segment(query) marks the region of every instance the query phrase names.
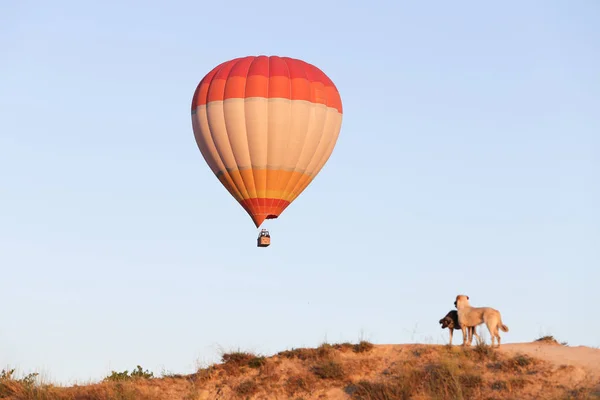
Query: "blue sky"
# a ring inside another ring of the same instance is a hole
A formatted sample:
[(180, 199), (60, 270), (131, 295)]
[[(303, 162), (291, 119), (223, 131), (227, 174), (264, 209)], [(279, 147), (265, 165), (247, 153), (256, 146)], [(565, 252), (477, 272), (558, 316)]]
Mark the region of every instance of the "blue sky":
[[(473, 305), (498, 307), (511, 332), (502, 334), (504, 343), (530, 341), (547, 333), (575, 345), (600, 346), (600, 320), (595, 317), (600, 299), (600, 40), (598, 1), (461, 2), (305, 2), (237, 1), (228, 2), (4, 1), (0, 13), (0, 362), (25, 372), (39, 371), (48, 379), (63, 383), (100, 379), (112, 370), (131, 369), (138, 364), (153, 371), (192, 372), (198, 363), (217, 361), (220, 351), (239, 348), (269, 354), (288, 348), (364, 338), (377, 343), (445, 343), (448, 336), (436, 322), (452, 308), (455, 294), (468, 293)], [(274, 244), (267, 249), (255, 248), (257, 231), (248, 216), (213, 176), (194, 143), (189, 106), (197, 82), (215, 65), (231, 58), (259, 54), (290, 56), (318, 65), (337, 85), (345, 107), (342, 129), (334, 154), (317, 178), (278, 220), (267, 222)]]

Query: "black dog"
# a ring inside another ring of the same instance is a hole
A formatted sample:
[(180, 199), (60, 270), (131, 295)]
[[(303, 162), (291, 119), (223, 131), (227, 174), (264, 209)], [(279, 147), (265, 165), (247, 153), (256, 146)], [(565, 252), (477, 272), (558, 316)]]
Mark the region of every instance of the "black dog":
[[(443, 318), (439, 320), (442, 329), (449, 328), (449, 344), (452, 345), (453, 337), (453, 330), (462, 330), (458, 320), (458, 315), (457, 310), (450, 310)], [(474, 336), (480, 339), (476, 332), (474, 327), (467, 328), (468, 335)]]

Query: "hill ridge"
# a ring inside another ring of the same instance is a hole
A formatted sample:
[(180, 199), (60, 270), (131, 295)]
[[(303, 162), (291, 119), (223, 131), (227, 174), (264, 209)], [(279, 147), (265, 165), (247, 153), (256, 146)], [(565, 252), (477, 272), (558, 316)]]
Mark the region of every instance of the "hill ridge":
[(4, 376), (0, 378), (0, 398), (15, 400), (43, 399), (48, 400), (91, 400), (126, 399), (159, 400), (289, 399), (298, 400), (321, 399), (385, 400), (408, 399), (600, 399), (600, 350), (584, 346), (569, 347), (552, 339), (521, 343), (507, 343), (496, 349), (482, 343), (469, 347), (432, 344), (375, 344), (365, 341), (356, 343), (324, 344), (315, 348), (293, 348), (268, 356), (239, 351), (222, 354), (220, 362), (187, 375), (167, 374), (157, 377), (139, 367), (133, 371), (115, 372), (98, 383), (60, 387)]

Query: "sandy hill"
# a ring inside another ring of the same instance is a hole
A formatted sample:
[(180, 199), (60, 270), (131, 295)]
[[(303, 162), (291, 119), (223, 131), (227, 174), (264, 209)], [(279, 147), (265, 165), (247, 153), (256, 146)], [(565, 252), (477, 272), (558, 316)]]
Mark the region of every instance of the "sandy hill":
[(37, 383), (31, 376), (17, 379), (5, 370), (0, 378), (0, 399), (86, 400), (132, 399), (163, 400), (237, 399), (341, 399), (370, 400), (426, 399), (600, 399), (600, 350), (583, 346), (571, 347), (559, 344), (550, 337), (530, 343), (505, 344), (497, 350), (483, 344), (470, 347), (418, 344), (392, 345), (374, 345), (367, 342), (336, 344), (324, 344), (319, 347), (287, 350), (269, 357), (242, 352), (223, 353), (221, 362), (188, 375), (167, 375), (156, 377), (139, 367), (134, 371), (115, 372), (100, 382), (82, 386), (62, 387)]

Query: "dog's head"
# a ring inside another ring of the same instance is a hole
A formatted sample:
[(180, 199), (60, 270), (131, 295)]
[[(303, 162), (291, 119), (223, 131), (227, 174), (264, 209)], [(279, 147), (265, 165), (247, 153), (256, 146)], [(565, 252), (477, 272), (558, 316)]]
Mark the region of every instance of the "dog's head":
[(451, 318), (447, 316), (443, 318), (438, 322), (441, 324), (441, 328), (443, 329), (447, 328), (452, 329), (453, 322)]
[(458, 309), (469, 306), (469, 296), (460, 294), (462, 295), (457, 295), (454, 304), (454, 306)]
[(446, 316), (439, 320), (442, 329), (448, 328), (449, 329), (454, 329), (458, 326), (458, 322), (457, 313), (455, 310), (452, 310), (446, 314)]

